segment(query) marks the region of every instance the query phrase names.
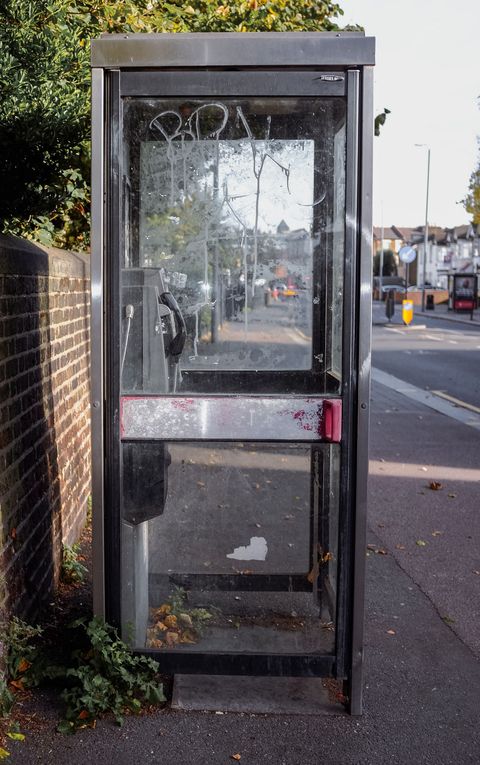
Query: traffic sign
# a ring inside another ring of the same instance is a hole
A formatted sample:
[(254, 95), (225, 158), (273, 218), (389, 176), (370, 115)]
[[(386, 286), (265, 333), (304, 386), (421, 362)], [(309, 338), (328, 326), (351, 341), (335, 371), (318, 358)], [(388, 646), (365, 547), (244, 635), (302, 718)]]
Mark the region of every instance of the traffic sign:
[(416, 251), (413, 247), (409, 246), (405, 246), (400, 249), (398, 254), (400, 259), (403, 263), (410, 264), (415, 260), (416, 256)]

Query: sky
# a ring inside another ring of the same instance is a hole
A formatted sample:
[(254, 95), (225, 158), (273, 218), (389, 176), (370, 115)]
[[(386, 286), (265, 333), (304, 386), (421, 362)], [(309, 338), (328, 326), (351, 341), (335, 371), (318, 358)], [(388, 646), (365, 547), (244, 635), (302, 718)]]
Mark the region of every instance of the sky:
[(357, 23), (363, 26), (367, 35), (376, 37), (375, 98), (375, 115), (386, 107), (391, 110), (380, 136), (374, 139), (374, 225), (416, 226), (425, 224), (427, 165), (427, 149), (414, 144), (427, 144), (431, 150), (429, 209), (429, 224), (450, 227), (468, 222), (468, 215), (458, 202), (466, 196), (470, 176), (476, 166), (479, 156), (477, 138), (480, 134), (480, 0), (344, 0), (340, 0), (344, 13), (340, 24)]

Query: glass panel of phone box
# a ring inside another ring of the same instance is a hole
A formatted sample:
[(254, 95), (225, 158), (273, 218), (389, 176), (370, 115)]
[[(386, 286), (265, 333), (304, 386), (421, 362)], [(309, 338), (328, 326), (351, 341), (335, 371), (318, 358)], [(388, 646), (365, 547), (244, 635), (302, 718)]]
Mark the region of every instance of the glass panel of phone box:
[[(242, 380), (241, 392), (249, 392), (249, 379), (262, 372), (310, 371), (320, 366), (340, 382), (345, 190), (345, 108), (342, 99), (295, 99), (288, 98), (209, 101), (127, 99), (124, 104), (125, 147), (122, 198), (123, 214), (121, 378), (123, 395), (190, 394), (191, 373), (197, 372), (194, 393), (222, 393), (222, 372)], [(198, 442), (132, 442), (123, 444), (122, 621), (133, 625), (136, 645), (161, 650), (285, 653), (333, 652), (334, 643), (338, 521), (339, 447), (334, 445)], [(325, 353), (317, 354), (313, 326), (322, 316)]]

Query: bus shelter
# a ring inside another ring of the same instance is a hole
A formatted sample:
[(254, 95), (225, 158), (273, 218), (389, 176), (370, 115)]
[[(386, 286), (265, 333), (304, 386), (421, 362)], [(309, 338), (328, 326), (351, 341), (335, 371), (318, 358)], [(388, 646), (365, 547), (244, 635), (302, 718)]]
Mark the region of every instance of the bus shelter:
[(478, 278), (477, 274), (464, 272), (451, 272), (448, 276), (449, 309), (458, 312), (467, 312), (471, 313), (477, 308), (478, 292)]

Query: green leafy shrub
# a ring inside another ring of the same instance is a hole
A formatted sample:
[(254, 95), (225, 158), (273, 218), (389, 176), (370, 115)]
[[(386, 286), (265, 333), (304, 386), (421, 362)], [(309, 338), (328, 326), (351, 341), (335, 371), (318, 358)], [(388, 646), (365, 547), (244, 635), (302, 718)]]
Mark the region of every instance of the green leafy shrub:
[(158, 663), (147, 657), (134, 655), (119, 638), (115, 629), (95, 617), (88, 623), (84, 620), (77, 621), (71, 626), (83, 628), (89, 643), (84, 650), (78, 650), (73, 653), (71, 665), (65, 669), (65, 679), (69, 686), (61, 693), (66, 705), (65, 719), (59, 724), (59, 731), (70, 734), (81, 727), (92, 726), (100, 715), (111, 712), (118, 724), (122, 724), (126, 712), (139, 712), (144, 704), (151, 705), (160, 703), (165, 700), (162, 685), (157, 682)]
[(73, 733), (80, 728), (94, 726), (99, 716), (112, 712), (117, 723), (122, 724), (126, 713), (137, 713), (146, 705), (155, 705), (165, 701), (162, 684), (158, 681), (158, 663), (147, 657), (135, 655), (119, 637), (115, 629), (98, 618), (78, 620), (70, 625), (72, 632), (69, 642), (75, 647), (66, 663), (58, 664), (58, 656), (49, 656), (45, 647), (38, 644), (43, 631), (40, 627), (32, 627), (16, 617), (0, 626), (0, 639), (3, 646), (5, 669), (0, 676), (0, 715), (7, 717), (15, 703), (11, 687), (18, 689), (37, 686), (48, 680), (64, 686), (61, 696), (66, 705), (65, 717), (57, 728), (63, 733)]
[(121, 3), (86, 0), (5, 0), (0, 7), (0, 196), (0, 230), (66, 248), (81, 250), (89, 247), (90, 183), (90, 39), (99, 37), (101, 33), (240, 31), (292, 31), (333, 30), (337, 28), (334, 19), (343, 13), (338, 4), (329, 0), (234, 0), (221, 4), (216, 0), (191, 0), (190, 4), (177, 0), (125, 0)]
[(4, 673), (0, 673), (0, 716), (4, 718), (9, 716), (13, 706), (14, 702), (14, 697), (11, 691), (8, 686), (8, 682), (6, 677)]
[(63, 545), (61, 576), (63, 581), (68, 584), (83, 582), (88, 571), (88, 569), (79, 561), (78, 556), (80, 549), (80, 545), (77, 543), (71, 546), (67, 545)]
[(44, 631), (38, 626), (33, 627), (15, 616), (11, 620), (0, 625), (0, 638), (3, 648), (3, 658), (7, 675), (10, 680), (17, 681), (20, 677), (24, 683), (32, 667), (36, 664), (39, 654), (39, 639)]

